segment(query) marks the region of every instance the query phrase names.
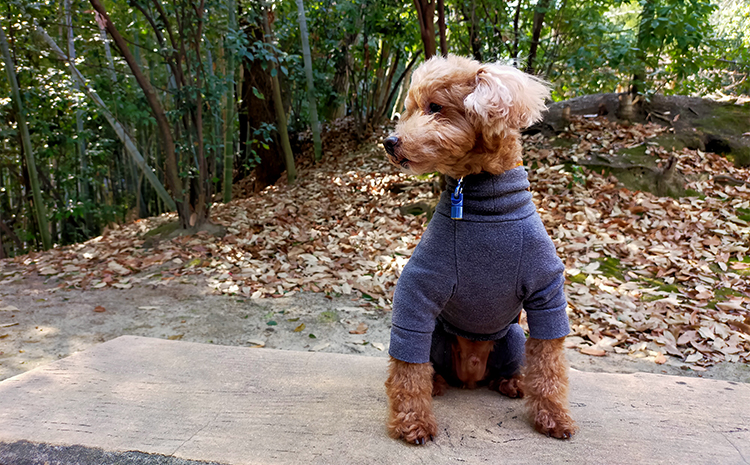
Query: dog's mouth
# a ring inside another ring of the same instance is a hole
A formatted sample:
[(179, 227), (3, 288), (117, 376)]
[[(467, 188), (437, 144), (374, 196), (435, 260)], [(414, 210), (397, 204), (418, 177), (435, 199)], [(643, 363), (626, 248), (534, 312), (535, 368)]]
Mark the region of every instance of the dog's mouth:
[(392, 154), (388, 154), (391, 163), (395, 165), (398, 165), (405, 169), (408, 169), (411, 162), (409, 159), (400, 155)]

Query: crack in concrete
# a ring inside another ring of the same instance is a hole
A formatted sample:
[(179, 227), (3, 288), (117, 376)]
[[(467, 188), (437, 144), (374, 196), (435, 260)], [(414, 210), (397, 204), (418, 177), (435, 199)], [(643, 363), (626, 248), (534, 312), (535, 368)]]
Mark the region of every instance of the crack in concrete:
[(712, 429), (717, 432), (735, 449), (742, 460), (744, 464), (750, 464), (747, 459), (740, 450), (732, 441), (723, 431), (717, 430), (714, 424), (711, 424)]
[(221, 412), (215, 415), (214, 418), (209, 421), (198, 430), (189, 438), (187, 439), (180, 445), (169, 455), (172, 457), (186, 444), (189, 442), (197, 435), (210, 425), (216, 421), (221, 414)]

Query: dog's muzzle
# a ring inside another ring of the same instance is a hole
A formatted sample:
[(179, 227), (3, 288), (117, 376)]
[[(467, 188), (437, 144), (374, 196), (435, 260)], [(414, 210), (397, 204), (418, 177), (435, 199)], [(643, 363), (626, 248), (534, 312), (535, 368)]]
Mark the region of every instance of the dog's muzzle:
[(396, 135), (392, 135), (383, 140), (383, 145), (388, 155), (391, 162), (395, 164), (401, 165), (405, 162), (409, 161), (404, 157), (396, 154), (396, 149), (400, 144), (400, 140)]

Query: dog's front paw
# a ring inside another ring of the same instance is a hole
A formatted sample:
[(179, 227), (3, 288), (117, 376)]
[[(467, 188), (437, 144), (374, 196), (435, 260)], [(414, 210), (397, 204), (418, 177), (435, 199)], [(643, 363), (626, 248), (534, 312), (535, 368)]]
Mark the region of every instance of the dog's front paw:
[(540, 409), (536, 414), (534, 420), (534, 427), (540, 433), (560, 439), (570, 439), (576, 432), (578, 428), (568, 413), (563, 411), (554, 411), (546, 409)]
[(515, 376), (511, 378), (501, 378), (490, 381), (489, 386), (490, 389), (511, 398), (524, 398), (524, 393), (522, 385), (522, 380), (521, 376)]
[(425, 444), (428, 440), (432, 440), (437, 433), (437, 423), (432, 413), (416, 412), (399, 412), (389, 423), (389, 432), (392, 437), (402, 439), (407, 442), (420, 445)]

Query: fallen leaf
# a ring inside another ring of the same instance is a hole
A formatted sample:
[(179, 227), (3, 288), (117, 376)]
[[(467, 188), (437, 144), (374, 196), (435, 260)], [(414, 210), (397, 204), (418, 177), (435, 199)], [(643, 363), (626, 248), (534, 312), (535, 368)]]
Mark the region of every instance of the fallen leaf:
[(588, 346), (590, 347), (585, 347), (580, 349), (580, 352), (587, 355), (596, 356), (601, 357), (606, 355), (606, 352), (604, 350), (594, 346)]
[(178, 335), (173, 335), (168, 337), (168, 340), (180, 340), (183, 338), (184, 334), (176, 334)]
[(126, 275), (131, 273), (131, 271), (120, 264), (116, 261), (113, 260), (108, 263), (107, 266), (109, 269), (121, 275)]
[(312, 347), (311, 351), (320, 351), (330, 346), (330, 342), (324, 342)]
[(363, 323), (359, 323), (359, 324), (356, 329), (352, 330), (349, 331), (350, 334), (364, 334), (367, 332), (368, 328), (367, 324)]
[(295, 332), (300, 332), (304, 330), (305, 329), (305, 325), (306, 324), (302, 323), (293, 330)]
[(104, 312), (106, 311), (105, 307), (101, 306), (97, 306), (94, 308), (94, 312)]

